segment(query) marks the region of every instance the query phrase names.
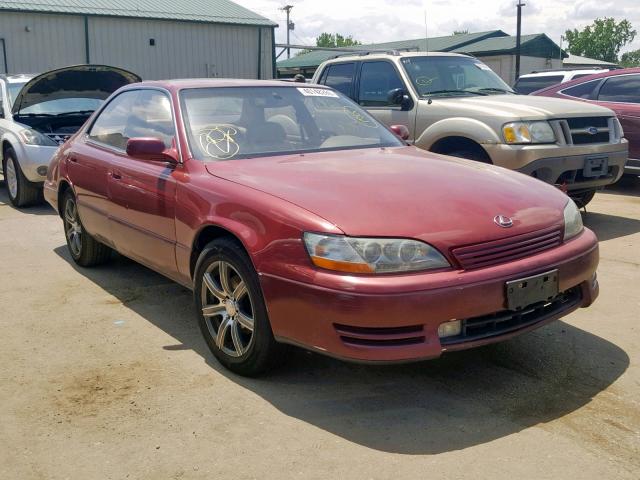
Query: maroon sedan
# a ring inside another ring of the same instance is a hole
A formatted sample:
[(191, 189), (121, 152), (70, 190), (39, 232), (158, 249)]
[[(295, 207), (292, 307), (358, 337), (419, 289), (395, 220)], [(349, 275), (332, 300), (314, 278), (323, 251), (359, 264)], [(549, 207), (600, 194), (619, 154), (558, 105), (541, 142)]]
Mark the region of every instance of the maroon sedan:
[(226, 367), (246, 376), (262, 372), (281, 356), (284, 344), (293, 344), (344, 359), (380, 362), (408, 361), (438, 357), (443, 353), (499, 341), (540, 326), (593, 302), (598, 292), (596, 274), (598, 247), (595, 234), (584, 228), (576, 205), (557, 189), (532, 178), (497, 167), (425, 152), (407, 145), (346, 97), (329, 88), (280, 82), (187, 80), (143, 83), (121, 88), (54, 157), (45, 187), (46, 199), (61, 215), (71, 257), (83, 267), (109, 260), (111, 248), (193, 289), (201, 330), (212, 352)]
[(573, 81), (555, 85), (535, 92), (531, 95), (556, 97), (583, 101), (600, 105), (612, 109), (616, 114), (624, 130), (625, 136), (629, 142), (629, 159), (625, 168), (625, 174), (640, 175), (640, 68), (630, 68), (611, 71), (579, 78)]

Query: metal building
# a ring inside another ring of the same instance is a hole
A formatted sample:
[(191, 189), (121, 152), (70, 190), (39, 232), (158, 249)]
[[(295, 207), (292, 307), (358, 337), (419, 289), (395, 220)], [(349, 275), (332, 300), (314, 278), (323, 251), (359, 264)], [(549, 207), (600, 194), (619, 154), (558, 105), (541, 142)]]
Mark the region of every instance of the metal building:
[(0, 1), (0, 73), (37, 73), (64, 66), (87, 63), (113, 65), (132, 71), (147, 79), (185, 78), (190, 77), (273, 78), (275, 73), (274, 30), (277, 24), (228, 0), (17, 0), (13, 1)]

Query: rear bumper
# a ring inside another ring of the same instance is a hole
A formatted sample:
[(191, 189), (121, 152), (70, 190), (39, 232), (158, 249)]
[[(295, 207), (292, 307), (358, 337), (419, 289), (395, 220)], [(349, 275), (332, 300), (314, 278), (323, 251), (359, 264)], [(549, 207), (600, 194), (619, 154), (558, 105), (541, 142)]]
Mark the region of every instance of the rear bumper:
[[(596, 144), (580, 146), (573, 145), (569, 146), (545, 145), (530, 146), (490, 145), (484, 146), (495, 164), (535, 177), (547, 183), (553, 184), (566, 183), (568, 190), (582, 190), (602, 187), (616, 182), (624, 173), (628, 155), (628, 144), (625, 140), (618, 144)], [(587, 158), (606, 157), (608, 161), (608, 170), (604, 175), (597, 177), (584, 177), (583, 172)]]
[[(261, 274), (261, 283), (274, 334), (279, 341), (295, 344), (343, 359), (364, 362), (400, 362), (435, 358), (448, 350), (459, 350), (504, 340), (513, 336), (539, 327), (565, 315), (574, 309), (590, 305), (599, 294), (595, 274), (598, 262), (597, 240), (592, 232), (586, 229), (583, 234), (556, 248), (527, 258), (496, 266), (468, 271), (451, 271), (410, 276), (407, 285), (416, 285), (416, 279), (423, 280), (419, 290), (404, 291), (397, 281), (388, 292), (381, 291), (379, 278), (352, 283), (352, 288), (331, 288), (292, 281), (271, 275)], [(557, 268), (559, 272), (560, 292), (579, 291), (576, 302), (562, 305), (557, 311), (550, 311), (533, 322), (524, 322), (508, 330), (501, 330), (496, 334), (442, 345), (437, 332), (439, 325), (452, 319), (474, 319), (506, 310), (505, 282), (545, 272)], [(348, 280), (343, 275), (340, 279), (341, 285), (348, 285)]]
[(629, 175), (640, 176), (640, 159), (633, 159), (629, 158), (625, 166), (624, 173), (625, 175)]

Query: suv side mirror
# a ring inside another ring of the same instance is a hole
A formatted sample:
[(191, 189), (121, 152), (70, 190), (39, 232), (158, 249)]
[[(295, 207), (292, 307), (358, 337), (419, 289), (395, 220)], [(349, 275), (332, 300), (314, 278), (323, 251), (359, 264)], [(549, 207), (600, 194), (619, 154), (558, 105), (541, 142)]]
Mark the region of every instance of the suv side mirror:
[(178, 159), (174, 152), (166, 148), (164, 143), (160, 138), (146, 137), (137, 137), (128, 139), (126, 146), (126, 153), (131, 157), (143, 160), (154, 161), (162, 161), (174, 163), (178, 163)]
[(397, 88), (389, 91), (387, 97), (389, 103), (393, 105), (397, 105), (401, 106), (402, 110), (409, 110), (412, 105), (411, 99), (407, 93), (403, 88)]

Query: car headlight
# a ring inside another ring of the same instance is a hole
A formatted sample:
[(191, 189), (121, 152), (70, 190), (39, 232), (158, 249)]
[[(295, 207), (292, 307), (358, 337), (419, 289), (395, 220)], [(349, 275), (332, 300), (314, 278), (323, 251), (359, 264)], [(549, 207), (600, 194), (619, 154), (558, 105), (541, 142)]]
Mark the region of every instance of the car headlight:
[(24, 143), (29, 145), (50, 146), (58, 146), (57, 143), (46, 136), (32, 129), (24, 129), (19, 132), (20, 137)]
[(403, 272), (436, 269), (451, 267), (449, 263), (440, 252), (428, 244), (418, 241), (406, 239), (366, 238), (349, 237), (336, 235), (326, 235), (306, 232), (304, 236), (305, 245), (313, 263), (319, 267), (331, 270), (354, 273), (384, 273)]
[(506, 143), (511, 144), (551, 143), (555, 143), (556, 139), (551, 125), (545, 121), (537, 121), (533, 122), (515, 122), (504, 125), (503, 130), (503, 135)]
[(579, 210), (573, 200), (570, 199), (564, 209), (563, 216), (564, 214), (564, 239), (565, 241), (581, 233), (584, 227), (583, 226), (582, 218)]

